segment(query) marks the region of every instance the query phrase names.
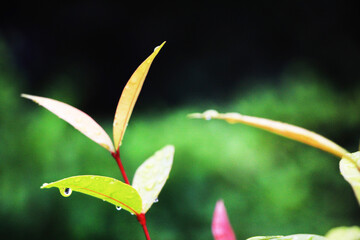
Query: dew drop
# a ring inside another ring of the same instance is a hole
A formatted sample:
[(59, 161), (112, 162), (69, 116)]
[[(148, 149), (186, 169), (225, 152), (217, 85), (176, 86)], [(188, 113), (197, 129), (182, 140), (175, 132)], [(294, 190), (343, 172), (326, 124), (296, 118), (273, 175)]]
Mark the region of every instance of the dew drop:
[(72, 189), (70, 188), (62, 188), (60, 191), (61, 195), (65, 197), (69, 197), (72, 193)]
[(161, 46), (158, 46), (154, 48), (154, 53), (159, 47)]
[(134, 213), (130, 212), (132, 216), (133, 214), (134, 216)]
[(41, 188), (45, 188), (48, 184), (49, 185), (48, 183), (44, 183), (41, 187)]
[(204, 112), (203, 115), (205, 119), (206, 120), (210, 120), (214, 117), (218, 115), (218, 112), (215, 110), (208, 110)]
[(148, 184), (145, 186), (145, 189), (149, 191), (153, 189), (155, 184), (155, 182), (152, 182)]
[(122, 208), (123, 207), (117, 206), (116, 205), (116, 210), (120, 211)]
[(154, 201), (154, 203), (160, 202), (159, 201), (157, 197)]
[(149, 168), (153, 168), (154, 167), (154, 163), (150, 162), (145, 166), (145, 167), (149, 169)]

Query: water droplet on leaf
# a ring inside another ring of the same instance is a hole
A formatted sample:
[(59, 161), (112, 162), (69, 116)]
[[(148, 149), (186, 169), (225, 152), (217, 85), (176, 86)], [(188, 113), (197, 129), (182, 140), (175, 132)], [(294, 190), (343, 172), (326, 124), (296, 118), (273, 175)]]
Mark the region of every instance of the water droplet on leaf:
[(206, 120), (210, 120), (214, 117), (218, 115), (218, 112), (215, 110), (208, 110), (204, 112), (203, 115), (205, 119)]
[(61, 195), (65, 197), (69, 197), (72, 193), (72, 189), (70, 188), (62, 188), (60, 191)]
[(149, 191), (153, 189), (155, 184), (155, 182), (152, 182), (148, 184), (145, 186), (145, 189)]
[(117, 206), (116, 205), (116, 210), (120, 211), (122, 208), (123, 207)]
[(160, 202), (159, 201), (157, 197), (154, 201), (154, 203)]

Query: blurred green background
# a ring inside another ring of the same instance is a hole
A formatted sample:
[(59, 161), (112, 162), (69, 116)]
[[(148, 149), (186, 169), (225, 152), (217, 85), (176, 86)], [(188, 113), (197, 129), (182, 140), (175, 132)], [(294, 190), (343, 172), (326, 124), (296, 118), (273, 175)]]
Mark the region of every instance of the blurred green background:
[[(172, 12), (160, 13), (158, 17), (151, 15), (135, 15), (131, 20), (149, 18), (150, 28), (139, 28), (150, 36), (136, 41), (139, 22), (124, 30), (128, 35), (122, 36), (124, 45), (106, 49), (106, 45), (120, 39), (103, 38), (100, 46), (94, 50), (97, 60), (90, 64), (83, 59), (91, 55), (85, 49), (65, 48), (66, 44), (55, 51), (46, 52), (55, 41), (56, 31), (65, 36), (65, 26), (74, 25), (85, 36), (80, 23), (87, 24), (98, 8), (87, 8), (77, 4), (81, 18), (67, 25), (52, 29), (50, 38), (45, 34), (50, 29), (32, 26), (30, 42), (28, 32), (9, 24), (0, 35), (0, 231), (2, 238), (19, 239), (31, 237), (35, 239), (144, 239), (142, 230), (135, 218), (125, 211), (118, 211), (111, 205), (84, 195), (75, 193), (64, 199), (56, 189), (40, 190), (42, 184), (75, 175), (94, 174), (122, 179), (116, 164), (109, 153), (48, 111), (25, 99), (19, 98), (22, 92), (54, 98), (72, 105), (90, 114), (110, 135), (115, 108), (125, 82), (140, 62), (163, 40), (169, 40), (155, 61), (128, 126), (121, 149), (123, 163), (130, 179), (139, 165), (156, 151), (169, 143), (176, 147), (173, 169), (157, 203), (147, 213), (148, 226), (152, 239), (211, 239), (211, 220), (216, 201), (223, 198), (238, 240), (257, 235), (285, 235), (299, 233), (324, 234), (333, 227), (359, 225), (359, 207), (350, 187), (340, 174), (337, 158), (314, 148), (247, 126), (229, 124), (225, 122), (187, 119), (187, 114), (212, 109), (222, 112), (236, 112), (288, 122), (322, 134), (352, 152), (358, 151), (360, 126), (360, 87), (356, 62), (359, 45), (352, 42), (352, 30), (342, 35), (329, 35), (341, 41), (328, 42), (327, 47), (315, 49), (323, 44), (319, 37), (324, 33), (310, 28), (315, 35), (310, 36), (301, 29), (292, 28), (292, 34), (298, 33), (303, 37), (297, 42), (293, 39), (283, 47), (282, 34), (290, 30), (285, 20), (291, 20), (291, 11), (273, 10), (285, 13), (281, 19), (263, 17), (251, 26), (259, 31), (247, 38), (240, 34), (221, 35), (222, 42), (209, 38), (214, 34), (232, 32), (229, 25), (219, 32), (220, 26), (206, 25), (208, 35), (202, 38), (196, 30), (203, 27), (201, 23), (188, 32), (180, 31), (181, 38), (169, 29), (179, 29), (183, 20), (187, 29), (197, 15), (195, 9), (190, 10), (192, 18), (177, 16), (179, 20), (177, 27), (163, 22)], [(110, 52), (118, 47), (122, 52), (119, 62), (112, 62), (98, 53), (105, 49)], [(306, 40), (302, 50), (313, 47), (302, 55), (294, 50), (293, 54), (285, 55), (291, 44)], [(97, 24), (90, 21), (91, 27), (85, 31), (108, 29), (106, 24), (117, 19), (106, 18)], [(259, 22), (267, 22), (281, 33), (272, 41), (265, 37), (270, 31), (265, 24), (255, 28)], [(340, 33), (341, 15), (319, 28), (335, 25), (334, 33)], [(218, 21), (231, 21), (234, 27), (240, 24), (228, 16)], [(259, 17), (265, 4), (250, 13)], [(120, 66), (107, 76), (103, 74), (116, 64)], [(46, 19), (34, 16), (34, 23), (44, 23)], [(202, 16), (209, 17), (215, 8), (208, 12), (203, 9)], [(62, 47), (75, 54), (62, 54)], [(317, 22), (307, 21), (307, 26), (316, 26)], [(256, 52), (258, 45), (265, 53)], [(78, 39), (74, 46), (80, 46), (82, 42)], [(40, 49), (41, 42), (49, 44)], [(323, 19), (334, 19), (332, 14)], [(331, 9), (337, 9), (331, 0)], [(223, 17), (227, 13), (220, 8)], [(134, 55), (128, 52), (137, 49)], [(44, 52), (34, 54), (39, 49)]]

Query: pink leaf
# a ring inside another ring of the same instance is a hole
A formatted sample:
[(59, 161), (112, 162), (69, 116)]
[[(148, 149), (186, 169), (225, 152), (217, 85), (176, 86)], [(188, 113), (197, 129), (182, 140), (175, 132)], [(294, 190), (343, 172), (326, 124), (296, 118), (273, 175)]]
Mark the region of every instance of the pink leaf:
[(221, 199), (216, 204), (216, 206), (214, 212), (212, 224), (212, 232), (215, 240), (236, 240), (236, 238), (234, 232), (230, 223), (228, 217), (224, 203)]

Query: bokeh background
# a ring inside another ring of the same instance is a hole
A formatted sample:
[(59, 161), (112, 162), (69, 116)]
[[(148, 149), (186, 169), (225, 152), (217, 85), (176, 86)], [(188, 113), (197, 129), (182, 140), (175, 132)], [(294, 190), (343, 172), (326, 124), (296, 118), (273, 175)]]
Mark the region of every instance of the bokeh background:
[(212, 239), (210, 226), (214, 207), (217, 199), (223, 199), (238, 239), (259, 235), (270, 235), (300, 233), (324, 234), (333, 227), (359, 225), (359, 207), (350, 187), (339, 173), (339, 159), (321, 151), (247, 126), (233, 125), (219, 121), (189, 120), (186, 114), (214, 108), (222, 112), (236, 112), (279, 120), (301, 126), (324, 135), (352, 152), (359, 149), (360, 115), (360, 74), (359, 3), (355, 1), (264, 1), (187, 3), (132, 3), (95, 1), (65, 3), (57, 1), (4, 4), (0, 11), (0, 235), (8, 239), (144, 239), (142, 230), (133, 216), (99, 200), (75, 192), (70, 198), (63, 198), (56, 189), (40, 190), (42, 184), (75, 175), (91, 174), (122, 178), (110, 154), (51, 113), (20, 97), (21, 92), (54, 98), (70, 104), (88, 113), (111, 134), (113, 115), (123, 87), (136, 67), (163, 41), (168, 41), (153, 64), (136, 105), (121, 148), (121, 155), (126, 169), (131, 179), (137, 167), (157, 150), (168, 144), (175, 144), (176, 150), (172, 172), (159, 198), (147, 214), (149, 232), (153, 239)]

